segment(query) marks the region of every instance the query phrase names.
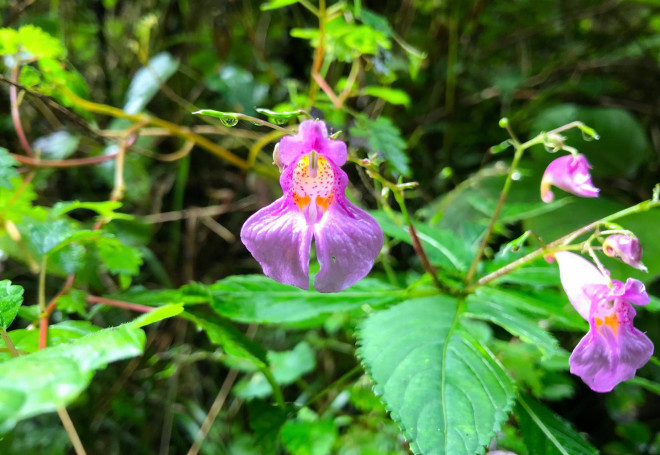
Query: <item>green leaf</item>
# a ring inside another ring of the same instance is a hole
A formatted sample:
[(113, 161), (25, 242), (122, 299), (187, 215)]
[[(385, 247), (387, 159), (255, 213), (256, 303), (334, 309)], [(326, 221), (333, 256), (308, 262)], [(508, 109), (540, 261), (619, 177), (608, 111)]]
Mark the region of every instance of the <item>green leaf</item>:
[(143, 111), (159, 90), (161, 84), (167, 81), (177, 70), (180, 62), (167, 52), (161, 52), (150, 59), (146, 67), (140, 68), (132, 79), (125, 98), (126, 101), (123, 110), (129, 114), (135, 114)]
[(209, 75), (206, 80), (207, 87), (212, 90), (216, 91), (222, 95), (223, 105), (235, 111), (250, 114), (254, 113), (255, 107), (262, 104), (268, 93), (269, 87), (268, 85), (256, 79), (254, 75), (249, 71), (236, 65), (230, 64), (224, 64), (219, 72)]
[(8, 328), (16, 316), (23, 301), (23, 294), (24, 290), (22, 286), (14, 285), (13, 286), (9, 280), (2, 280), (0, 283), (0, 326), (4, 331)]
[(40, 254), (46, 254), (63, 244), (73, 237), (77, 233), (68, 221), (62, 220), (48, 222), (36, 223), (29, 225), (29, 234), (31, 242)]
[(510, 307), (507, 307), (496, 301), (490, 300), (483, 300), (478, 296), (473, 294), (468, 297), (464, 315), (470, 318), (489, 321), (499, 325), (513, 335), (518, 337), (522, 340), (535, 346), (543, 352), (545, 358), (552, 357), (558, 353), (560, 348), (556, 339), (547, 331), (541, 328), (538, 321), (516, 311)]
[[(314, 370), (316, 363), (315, 354), (311, 347), (304, 341), (295, 346), (293, 350), (280, 352), (269, 351), (267, 356), (274, 379), (280, 385), (287, 385), (291, 384), (304, 375)], [(248, 380), (242, 380), (236, 386), (236, 394), (240, 397), (245, 399), (262, 398), (271, 395), (273, 389), (262, 372), (257, 372)]]
[(62, 43), (57, 39), (45, 32), (41, 28), (31, 25), (24, 25), (18, 29), (18, 34), (17, 39), (22, 49), (30, 53), (34, 58), (38, 59), (47, 58), (60, 59), (65, 56), (66, 50)]
[(261, 4), (259, 8), (263, 11), (272, 10), (281, 8), (298, 3), (299, 0), (272, 0)]
[(329, 314), (341, 311), (347, 311), (369, 306), (380, 307), (400, 301), (405, 291), (374, 279), (364, 279), (346, 290), (336, 293), (321, 293), (302, 290), (293, 286), (282, 284), (261, 275), (245, 275), (228, 277), (208, 287), (208, 294), (211, 298), (211, 307), (223, 317), (242, 322), (273, 323), (288, 323), (307, 320), (325, 314)]
[(462, 305), (455, 299), (445, 295), (411, 300), (374, 314), (363, 322), (358, 333), (359, 345), (358, 354), (375, 383), (375, 392), (382, 397), (393, 419), (400, 424), (414, 454), (431, 454), (471, 455), (484, 452), (484, 447), (507, 419), (514, 400), (514, 385), (493, 355), (460, 325), (459, 313)]
[(18, 172), (15, 168), (20, 164), (11, 156), (6, 148), (0, 147), (0, 187), (10, 189), (12, 189), (14, 186), (10, 179), (18, 178), (19, 176)]
[(364, 88), (362, 92), (363, 94), (379, 98), (391, 104), (398, 105), (403, 105), (409, 108), (411, 101), (409, 95), (405, 91), (388, 87), (370, 86)]
[(392, 122), (389, 118), (381, 116), (376, 120), (370, 120), (363, 116), (360, 116), (356, 125), (349, 130), (352, 136), (366, 138), (368, 149), (373, 153), (377, 153), (386, 160), (389, 166), (394, 170), (404, 176), (410, 176), (409, 159), (405, 152), (406, 146), (406, 142), (401, 136), (401, 132)]
[(280, 436), (283, 444), (287, 451), (293, 455), (325, 455), (329, 454), (337, 436), (337, 428), (332, 420), (321, 420), (317, 421), (287, 421), (281, 429)]
[(100, 260), (104, 263), (110, 272), (116, 274), (121, 274), (136, 275), (142, 263), (142, 255), (138, 249), (134, 247), (126, 245), (114, 237), (103, 236), (97, 240), (96, 246)]
[(168, 304), (157, 308), (140, 316), (127, 324), (133, 327), (138, 328), (158, 322), (162, 320), (176, 316), (183, 312), (183, 304)]
[(142, 330), (127, 325), (103, 330), (81, 338), (71, 343), (47, 348), (31, 354), (17, 357), (2, 363), (0, 371), (0, 396), (13, 395), (21, 398), (8, 402), (0, 399), (0, 432), (7, 432), (20, 420), (40, 414), (54, 411), (57, 407), (69, 404), (87, 387), (96, 369), (103, 368), (110, 362), (140, 355), (144, 347), (145, 335)]
[[(415, 223), (418, 235), (431, 262), (445, 269), (463, 272), (467, 271), (473, 258), (474, 253), (470, 245), (455, 235), (451, 231), (441, 229), (422, 223)], [(371, 213), (388, 236), (412, 245), (411, 238), (402, 216), (397, 216), (397, 220), (392, 220), (391, 216), (381, 211), (371, 211)]]
[(133, 216), (126, 214), (116, 212), (122, 205), (122, 203), (117, 201), (87, 202), (82, 202), (77, 200), (75, 201), (62, 201), (55, 204), (52, 208), (50, 214), (51, 218), (58, 218), (72, 211), (79, 209), (84, 209), (94, 211), (104, 218), (113, 219), (133, 219)]
[(182, 314), (183, 317), (193, 322), (200, 328), (204, 330), (213, 343), (221, 346), (230, 355), (250, 360), (252, 362), (259, 367), (263, 367), (268, 365), (267, 353), (263, 347), (249, 338), (235, 327), (232, 323), (215, 315), (207, 314), (200, 311), (189, 310)]
[(595, 455), (599, 452), (583, 438), (569, 423), (529, 397), (520, 394), (516, 408), (516, 413), (524, 440), (530, 454), (539, 455)]
[[(48, 331), (47, 346), (51, 347), (63, 344), (68, 344), (75, 340), (102, 330), (88, 321), (81, 321), (67, 320), (59, 323), (50, 325)], [(39, 330), (29, 329), (17, 329), (9, 332), (9, 335), (15, 347), (19, 352), (23, 351), (29, 353), (37, 352), (39, 349)], [(11, 359), (10, 353), (0, 353), (0, 360), (4, 361)], [(6, 348), (6, 344), (0, 339), (0, 347)]]
[(18, 34), (16, 30), (9, 28), (0, 28), (0, 55), (5, 55), (16, 54), (18, 51), (19, 40), (18, 39)]
[(256, 438), (255, 443), (259, 447), (267, 454), (273, 454), (277, 453), (277, 443), (281, 427), (286, 422), (287, 412), (279, 407), (267, 403), (261, 400), (251, 400), (247, 405), (250, 422), (250, 426), (254, 432)]

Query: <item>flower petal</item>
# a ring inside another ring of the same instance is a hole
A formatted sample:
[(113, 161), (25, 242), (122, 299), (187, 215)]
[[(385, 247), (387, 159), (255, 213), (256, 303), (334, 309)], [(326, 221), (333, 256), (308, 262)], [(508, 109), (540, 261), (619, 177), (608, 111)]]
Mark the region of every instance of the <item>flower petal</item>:
[(559, 266), (561, 283), (571, 303), (579, 314), (586, 320), (589, 320), (590, 310), (593, 296), (590, 290), (594, 288), (593, 285), (607, 285), (608, 281), (606, 277), (590, 262), (577, 254), (565, 251), (561, 251), (554, 254)]
[(313, 236), (313, 231), (307, 224), (304, 217), (293, 202), (283, 197), (253, 214), (244, 224), (241, 230), (241, 240), (254, 257), (261, 265), (265, 274), (278, 282), (294, 285), (302, 289), (309, 289), (309, 263), (311, 243)]
[(593, 186), (589, 169), (591, 168), (585, 156), (581, 154), (574, 155), (566, 155), (552, 161), (545, 170), (541, 183), (541, 197), (544, 202), (550, 202), (555, 198), (550, 188), (551, 184), (563, 190), (582, 197), (598, 197), (599, 189)]
[(598, 331), (592, 321), (591, 328), (574, 350), (569, 360), (571, 373), (580, 376), (585, 383), (593, 390), (597, 392), (609, 392), (619, 383), (631, 379), (639, 368), (646, 364), (653, 352), (653, 344), (646, 335), (633, 327), (632, 322), (635, 312), (629, 304), (621, 303), (621, 307), (618, 311), (620, 324), (616, 333), (606, 329)]
[(645, 285), (639, 280), (631, 278), (628, 278), (625, 284), (625, 290), (622, 296), (623, 300), (632, 304), (639, 305), (645, 305), (649, 303), (650, 299), (645, 289)]
[(300, 125), (297, 134), (293, 135), (285, 136), (281, 139), (279, 149), (279, 159), (284, 166), (287, 166), (294, 162), (300, 155), (308, 153), (314, 150), (333, 162), (337, 166), (341, 166), (347, 161), (347, 149), (346, 145), (343, 141), (335, 140), (328, 138), (327, 128), (325, 122), (318, 120), (305, 120)]
[(607, 256), (620, 258), (625, 263), (646, 273), (648, 270), (641, 261), (643, 250), (641, 244), (637, 238), (629, 235), (619, 234), (615, 234), (607, 237), (603, 243), (603, 251)]
[(352, 285), (366, 276), (372, 268), (373, 264), (381, 249), (383, 242), (383, 234), (382, 230), (374, 218), (342, 197), (341, 200), (331, 205), (321, 220), (315, 226), (315, 241), (317, 258), (321, 266), (319, 271), (315, 278), (314, 289), (320, 292), (335, 292), (340, 291)]

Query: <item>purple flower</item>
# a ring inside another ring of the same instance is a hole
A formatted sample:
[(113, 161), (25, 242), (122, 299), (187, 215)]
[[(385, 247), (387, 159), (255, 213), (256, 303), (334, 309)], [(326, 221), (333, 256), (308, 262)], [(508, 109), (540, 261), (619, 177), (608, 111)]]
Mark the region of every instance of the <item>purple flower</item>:
[(321, 269), (315, 277), (314, 289), (321, 292), (336, 292), (351, 286), (368, 274), (383, 244), (383, 232), (375, 219), (346, 199), (345, 191), (348, 181), (346, 173), (340, 168), (347, 160), (347, 150), (345, 142), (329, 139), (324, 121), (307, 120), (302, 122), (296, 135), (283, 137), (279, 145), (278, 157), (282, 170), (280, 181), (284, 196), (254, 214), (246, 221), (241, 230), (241, 240), (261, 265), (265, 274), (277, 281), (304, 289), (309, 289), (309, 265), (311, 242), (315, 240), (316, 255)]
[(603, 251), (607, 256), (614, 257), (618, 257), (625, 263), (635, 268), (645, 272), (648, 270), (641, 261), (642, 252), (643, 252), (641, 245), (638, 239), (629, 235), (618, 234), (608, 236), (603, 244)]
[(575, 348), (569, 360), (571, 373), (579, 376), (593, 390), (599, 392), (610, 392), (618, 383), (631, 379), (639, 368), (646, 364), (653, 352), (653, 345), (649, 338), (632, 325), (636, 313), (632, 305), (645, 305), (650, 301), (642, 282), (630, 278), (624, 283), (614, 280), (608, 286), (608, 280), (595, 266), (577, 254), (566, 252), (559, 252), (554, 255), (559, 265), (562, 285), (575, 309), (589, 322), (590, 329)]
[(541, 197), (544, 202), (550, 202), (554, 200), (554, 195), (551, 190), (551, 184), (563, 190), (582, 197), (597, 197), (600, 190), (592, 185), (591, 178), (589, 172), (590, 166), (585, 156), (581, 154), (563, 156), (552, 161), (545, 170), (541, 183)]

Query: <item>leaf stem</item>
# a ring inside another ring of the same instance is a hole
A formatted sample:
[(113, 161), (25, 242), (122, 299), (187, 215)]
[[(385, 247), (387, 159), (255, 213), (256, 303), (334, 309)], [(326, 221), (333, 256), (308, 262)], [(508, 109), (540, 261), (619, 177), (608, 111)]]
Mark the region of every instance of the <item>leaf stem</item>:
[(62, 406), (57, 408), (57, 412), (68, 435), (71, 441), (75, 451), (77, 455), (86, 455), (86, 452), (84, 448), (73, 423), (65, 407)]
[(321, 67), (323, 63), (326, 19), (326, 0), (319, 0), (319, 8), (317, 14), (316, 14), (319, 20), (319, 40), (315, 51), (311, 74), (312, 78), (310, 82), (309, 102), (311, 107), (316, 100), (316, 96), (319, 86), (317, 85), (315, 75), (320, 74)]
[(79, 158), (64, 160), (42, 160), (37, 158), (27, 157), (21, 155), (10, 153), (11, 156), (19, 162), (30, 166), (39, 167), (62, 168), (92, 165), (101, 163), (115, 159), (119, 153), (98, 156), (85, 158)]
[(280, 387), (273, 375), (272, 372), (268, 366), (260, 367), (260, 370), (270, 385), (272, 389), (273, 395), (279, 407), (284, 410), (286, 405), (285, 404), (284, 398)]
[(5, 343), (6, 347), (7, 347), (8, 351), (12, 357), (18, 357), (19, 353), (16, 348), (12, 341), (7, 332), (4, 328), (0, 328), (0, 335)]

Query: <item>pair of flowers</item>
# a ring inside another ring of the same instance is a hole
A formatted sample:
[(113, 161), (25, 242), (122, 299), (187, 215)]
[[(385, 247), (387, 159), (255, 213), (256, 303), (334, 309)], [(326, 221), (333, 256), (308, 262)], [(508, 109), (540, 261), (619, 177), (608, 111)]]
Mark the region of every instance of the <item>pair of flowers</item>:
[[(559, 266), (562, 285), (573, 307), (589, 324), (589, 330), (576, 347), (569, 360), (570, 372), (579, 376), (593, 390), (599, 392), (610, 392), (618, 383), (631, 379), (639, 368), (646, 364), (653, 353), (654, 348), (650, 339), (632, 325), (636, 312), (632, 305), (646, 305), (649, 301), (643, 282), (628, 277), (625, 284), (617, 280), (612, 280), (590, 262), (577, 254), (566, 251), (553, 254)], [(541, 186), (541, 196), (544, 202), (553, 201), (553, 195), (549, 187), (554, 185), (568, 192), (585, 197), (598, 197), (599, 190), (593, 186), (589, 172), (590, 166), (583, 154), (570, 154), (551, 161), (543, 176)], [(642, 249), (638, 239), (629, 235), (617, 234), (607, 237), (603, 243), (603, 251), (606, 255), (619, 257), (622, 261), (638, 269), (647, 271), (641, 261)]]

